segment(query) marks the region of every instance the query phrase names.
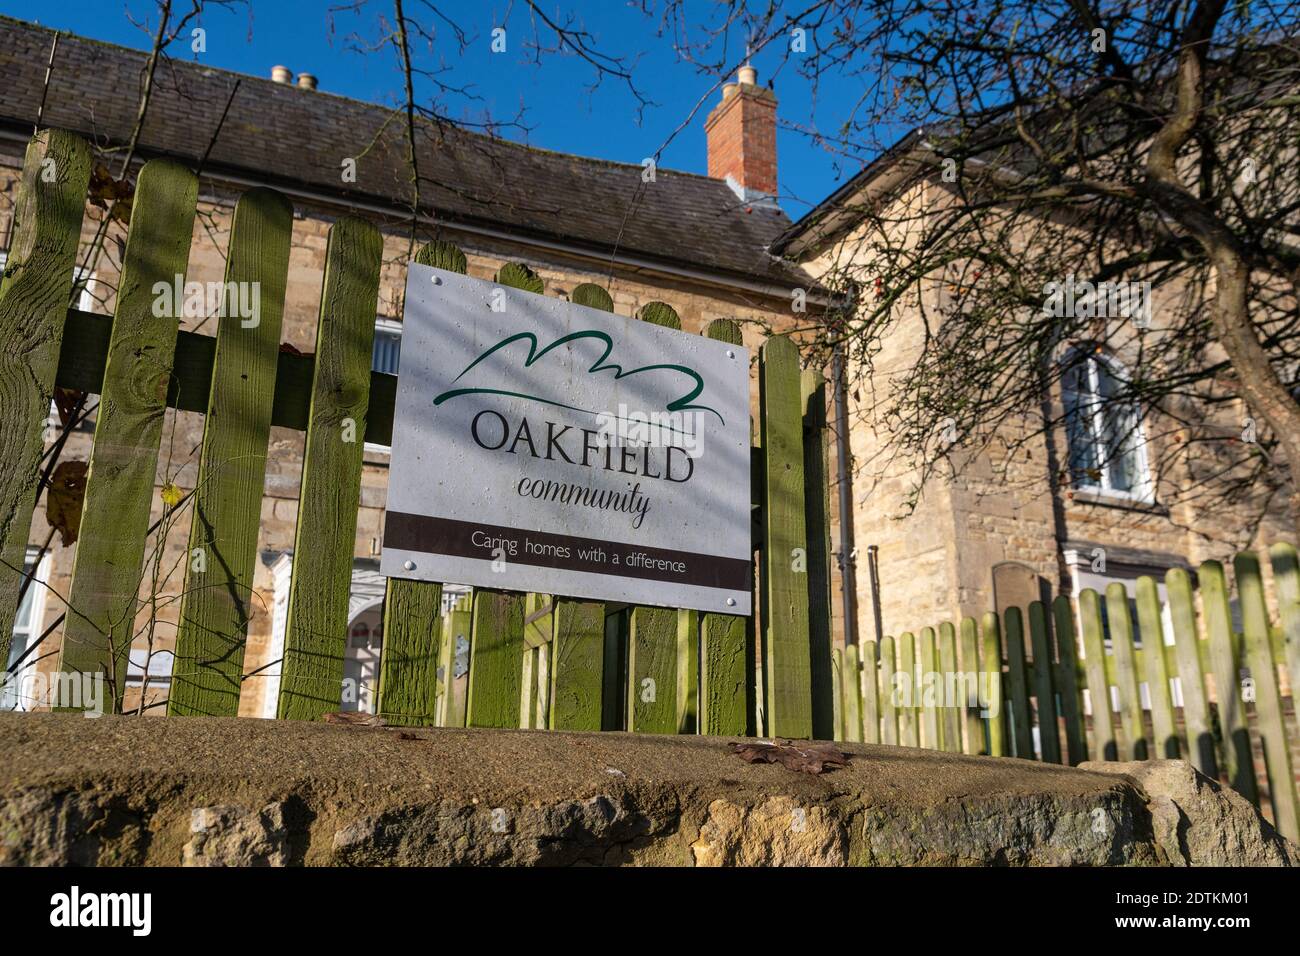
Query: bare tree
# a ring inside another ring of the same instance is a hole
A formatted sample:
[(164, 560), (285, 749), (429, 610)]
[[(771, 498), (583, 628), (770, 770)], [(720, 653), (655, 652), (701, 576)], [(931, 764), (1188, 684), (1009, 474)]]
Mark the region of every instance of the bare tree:
[[(810, 120), (798, 126), (848, 163), (888, 165), (905, 174), (851, 210), (830, 206), (819, 222), (820, 252), (835, 263), (823, 282), (858, 297), (851, 315), (815, 328), (822, 350), (842, 346), (850, 353), (871, 424), (890, 436), (878, 460), (858, 463), (869, 472), (904, 463), (922, 476), (904, 504), (913, 507), (928, 476), (951, 475), (982, 453), (1006, 466), (1042, 436), (1098, 429), (1101, 458), (1063, 457), (1056, 477), (1062, 485), (1085, 483), (1115, 463), (1144, 418), (1153, 472), (1184, 477), (1161, 485), (1161, 493), (1251, 502), (1261, 514), (1274, 489), (1289, 496), (1293, 518), (1300, 519), (1300, 430), (1297, 287), (1300, 277), (1300, 181), (1294, 172), (1300, 135), (1300, 5), (1289, 2), (1158, 2), (1083, 0), (971, 3), (954, 0), (825, 0), (789, 13), (783, 4), (729, 4), (726, 21), (697, 45), (703, 50), (741, 20), (817, 90), (828, 81), (857, 84), (857, 100), (825, 130)], [(916, 359), (888, 379), (875, 377), (882, 341), (919, 316)], [(1126, 356), (1099, 389), (1079, 386), (1098, 352)], [(684, 17), (682, 4), (646, 2), (670, 23)], [(1150, 283), (1154, 299), (1128, 301), (1129, 283)]]

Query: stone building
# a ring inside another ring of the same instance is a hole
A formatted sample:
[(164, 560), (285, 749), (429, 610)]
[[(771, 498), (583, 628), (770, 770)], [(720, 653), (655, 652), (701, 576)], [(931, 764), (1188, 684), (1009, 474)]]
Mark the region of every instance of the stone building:
[[(718, 317), (739, 321), (751, 351), (761, 342), (761, 329), (788, 324), (792, 286), (807, 286), (806, 277), (768, 252), (769, 244), (791, 224), (775, 201), (775, 98), (748, 73), (728, 88), (700, 139), (713, 177), (627, 164), (554, 153), (420, 120), (417, 153), (421, 179), (418, 242), (446, 238), (465, 250), (471, 276), (491, 279), (505, 262), (523, 261), (539, 273), (549, 296), (563, 296), (581, 282), (595, 282), (609, 289), (619, 314), (634, 315), (646, 302), (663, 301), (677, 309), (686, 331), (697, 333)], [(339, 215), (361, 215), (380, 226), (386, 241), (377, 316), (373, 367), (396, 372), (401, 348), (401, 298), (412, 229), (412, 192), (403, 113), (328, 93), (328, 82), (278, 68), (271, 79), (243, 76), (177, 60), (157, 69), (136, 159), (168, 156), (194, 167), (201, 159), (200, 200), (186, 279), (221, 280), (234, 200), (250, 186), (272, 186), (292, 199), (295, 215), (282, 340), (303, 352), (313, 352), (328, 228)], [(0, 253), (9, 246), (22, 153), (43, 103), (42, 125), (78, 131), (92, 141), (106, 170), (116, 176), (137, 115), (144, 53), (62, 34), (45, 90), (53, 31), (0, 17)], [(304, 433), (272, 428), (262, 509), (258, 564), (240, 710), (244, 715), (275, 716), (277, 662), (282, 649)], [(151, 539), (141, 589), (142, 608), (128, 679), (127, 706), (157, 702), (166, 696), (181, 568), (188, 527), (185, 518), (160, 541)], [(387, 448), (367, 446), (355, 549), (347, 672), (367, 684), (376, 676), (383, 583), (378, 571), (388, 466)], [(42, 586), (28, 590), (11, 653), (15, 661), (63, 611), (59, 596), (68, 594), (73, 552), (55, 537), (37, 562), (49, 534), (43, 499), (34, 518), (29, 555)], [(157, 481), (187, 491), (195, 482), (203, 416), (168, 411)], [(111, 314), (125, 230), (112, 223), (101, 255), (83, 283), (82, 309)], [(93, 431), (93, 414), (69, 443), (63, 458), (87, 460)], [(32, 657), (43, 673), (58, 667), (58, 629)], [(92, 210), (84, 225), (82, 262), (100, 223)], [(215, 320), (184, 319), (181, 328), (214, 334)], [(161, 494), (154, 500), (153, 519), (164, 511)]]
[[(942, 281), (922, 283), (915, 299), (902, 304), (873, 357), (869, 384), (852, 365), (845, 374), (853, 477), (852, 527), (857, 552), (858, 636), (870, 639), (1042, 600), (1122, 583), (1133, 599), (1138, 576), (1151, 575), (1161, 582), (1171, 567), (1191, 568), (1208, 559), (1229, 561), (1237, 551), (1295, 539), (1285, 495), (1256, 484), (1235, 504), (1213, 494), (1185, 495), (1194, 478), (1170, 445), (1184, 440), (1184, 432), (1158, 409), (1102, 403), (1108, 376), (1124, 374), (1136, 361), (1134, 351), (1090, 353), (1069, 395), (1058, 381), (1024, 423), (1003, 423), (1000, 438), (1022, 441), (1013, 457), (971, 451), (954, 477), (922, 482), (913, 462), (884, 464), (892, 437), (877, 424), (893, 398), (894, 385), (917, 361), (925, 326), (921, 314), (941, 314)], [(947, 195), (941, 173), (919, 132), (906, 136), (796, 223), (772, 248), (829, 285), (852, 279), (872, 295), (872, 228), (891, 223), (893, 247), (911, 241), (939, 217)], [(1241, 402), (1232, 402), (1217, 410), (1204, 427), (1212, 442), (1238, 443), (1249, 414)], [(1068, 429), (1058, 425), (1074, 411), (1101, 407), (1126, 419), (1115, 440), (1099, 422)], [(1176, 301), (1178, 290), (1157, 285), (1151, 290), (1152, 334), (1160, 334), (1161, 302)], [(924, 488), (915, 509), (900, 519), (900, 506), (916, 485)], [(1061, 348), (1078, 350), (1083, 344), (1069, 341)], [(875, 220), (862, 209), (878, 210)]]

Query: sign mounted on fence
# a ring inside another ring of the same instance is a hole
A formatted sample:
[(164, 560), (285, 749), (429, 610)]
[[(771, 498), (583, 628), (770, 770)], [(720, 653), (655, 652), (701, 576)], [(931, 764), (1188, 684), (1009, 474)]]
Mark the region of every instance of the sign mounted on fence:
[(425, 266), (409, 268), (381, 571), (389, 576), (738, 614), (751, 614), (749, 357), (747, 349)]

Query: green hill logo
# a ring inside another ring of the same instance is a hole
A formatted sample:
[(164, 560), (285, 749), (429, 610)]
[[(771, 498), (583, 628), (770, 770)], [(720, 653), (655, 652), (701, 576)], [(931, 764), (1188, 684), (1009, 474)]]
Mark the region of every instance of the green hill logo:
[[(533, 367), (549, 354), (564, 346), (582, 345), (589, 339), (596, 345), (598, 354), (585, 370), (590, 375), (609, 374), (612, 382), (653, 374), (670, 379), (668, 392), (678, 394), (663, 404), (663, 410), (669, 414), (695, 411), (711, 413), (725, 426), (723, 418), (714, 408), (696, 402), (705, 389), (704, 378), (695, 370), (682, 364), (660, 363), (628, 368), (610, 360), (615, 344), (609, 334), (598, 329), (569, 332), (542, 348), (533, 332), (522, 332), (510, 335), (487, 348), (452, 381), (452, 387), (433, 398), (434, 406), (468, 395), (499, 395), (527, 400), (596, 416), (609, 414), (604, 410), (587, 408), (572, 404), (567, 393), (571, 391), (568, 374), (545, 376), (539, 381)], [(517, 370), (515, 387), (508, 388), (484, 384), (471, 384), (476, 376), (469, 374), (492, 356), (518, 342), (527, 342), (527, 352)], [(468, 384), (456, 385), (468, 377)]]

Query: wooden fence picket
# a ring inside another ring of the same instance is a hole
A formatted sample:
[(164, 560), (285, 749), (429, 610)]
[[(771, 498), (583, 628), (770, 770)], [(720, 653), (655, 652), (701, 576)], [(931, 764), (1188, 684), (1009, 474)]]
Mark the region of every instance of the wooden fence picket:
[(916, 747), (921, 746), (916, 681), (917, 666), (916, 643), (914, 636), (911, 632), (905, 632), (899, 636), (897, 643), (897, 673), (903, 676), (895, 678), (896, 683), (905, 683), (906, 691), (901, 695), (898, 708), (899, 724), (899, 741), (903, 746)]
[(987, 743), (984, 752), (992, 756), (1007, 756), (1004, 713), (1005, 696), (1003, 684), (1001, 634), (1000, 620), (995, 612), (986, 612), (981, 619), (981, 670), (987, 685), (987, 705), (988, 715), (986, 722)]
[(520, 695), (525, 645), (523, 638), (525, 597), (522, 593), (476, 588), (473, 594), (470, 656), (465, 727), (518, 728), (520, 719)]
[(120, 708), (137, 607), (160, 446), (182, 302), (171, 302), (172, 309), (157, 308), (154, 285), (163, 282), (170, 288), (186, 272), (196, 210), (197, 177), (183, 166), (166, 160), (151, 160), (142, 168), (138, 178), (104, 376), (70, 589), (60, 671), (104, 674), (115, 696), (114, 709)]
[(1219, 561), (1206, 561), (1200, 566), (1198, 577), (1206, 626), (1209, 656), (1213, 673), (1219, 721), (1223, 737), (1223, 765), (1232, 788), (1258, 806), (1259, 799), (1245, 709), (1241, 694), (1240, 670), (1241, 656), (1232, 626), (1228, 591), (1223, 566)]
[(1052, 607), (1058, 663), (1055, 675), (1065, 730), (1067, 747), (1067, 759), (1070, 765), (1075, 765), (1088, 759), (1087, 738), (1079, 679), (1079, 663), (1074, 614), (1068, 598), (1062, 595), (1054, 599)]
[[(981, 669), (979, 659), (979, 643), (977, 625), (972, 617), (967, 616), (960, 621), (960, 662), (963, 674), (966, 697), (963, 706), (963, 752), (972, 755), (984, 752), (984, 727), (981, 715)], [(969, 683), (973, 678), (974, 686)]]
[(1150, 757), (1177, 759), (1181, 754), (1176, 724), (1157, 585), (1154, 579), (1148, 576), (1140, 576), (1136, 584), (1136, 598), (1139, 621), (1139, 631), (1143, 639), (1146, 667), (1146, 679), (1150, 701), (1154, 738)]
[[(603, 678), (605, 607), (603, 602), (567, 598), (556, 596), (553, 600), (555, 626), (549, 656), (551, 693), (549, 723), (553, 729), (597, 731), (601, 729)], [(582, 283), (571, 291), (570, 298), (574, 303), (613, 313), (613, 301), (607, 290), (593, 283)]]
[(1143, 720), (1136, 655), (1135, 640), (1127, 590), (1122, 583), (1112, 582), (1106, 589), (1106, 609), (1115, 668), (1115, 682), (1119, 695), (1122, 741), (1121, 760), (1142, 760), (1148, 757), (1148, 749)]
[(1166, 587), (1174, 636), (1186, 736), (1186, 752), (1192, 765), (1212, 779), (1219, 779), (1218, 762), (1202, 667), (1197, 624), (1190, 576), (1185, 569), (1175, 568), (1166, 572)]
[[(1300, 558), (1295, 547), (1289, 544), (1279, 543), (1270, 547), (1270, 560), (1272, 567), (1282, 632), (1285, 661), (1289, 672), (1289, 684), (1293, 701), (1300, 700)], [(1300, 724), (1300, 715), (1296, 720)]]
[(1007, 665), (1007, 693), (1009, 706), (1007, 711), (1011, 721), (1011, 738), (1015, 756), (1025, 759), (1035, 759), (1029, 708), (1029, 684), (1026, 665), (1023, 615), (1018, 607), (1007, 608), (1004, 616)]
[(677, 707), (676, 734), (694, 734), (698, 732), (699, 666), (700, 642), (700, 615), (698, 611), (687, 609), (679, 609), (677, 619), (676, 703)]
[(71, 297), (91, 164), (90, 149), (82, 138), (59, 130), (41, 130), (27, 145), (14, 214), (14, 231), (5, 268), (0, 277), (0, 453), (0, 562), (0, 661), (8, 662), (19, 595), (25, 579), (24, 567), (33, 510), (37, 501), (46, 426), (49, 417), (69, 301)]
[(1244, 636), (1244, 656), (1254, 685), (1255, 709), (1268, 777), (1269, 795), (1274, 823), (1278, 831), (1290, 840), (1300, 841), (1300, 823), (1295, 776), (1278, 681), (1277, 666), (1270, 639), (1268, 613), (1258, 558), (1253, 552), (1241, 552), (1234, 559), (1234, 570), (1240, 603)]
[(922, 745), (930, 749), (942, 750), (940, 711), (942, 687), (935, 687), (935, 674), (939, 672), (935, 630), (931, 627), (924, 627), (920, 633), (917, 693), (919, 698), (922, 732)]
[(340, 707), (348, 626), (348, 609), (371, 375), (372, 353), (383, 241), (377, 228), (365, 221), (345, 217), (334, 223), (329, 232), (317, 335), (310, 416), (303, 460), (278, 707), (280, 718), (313, 720)]
[[(397, 725), (424, 726), (439, 723), (439, 709), (445, 714), (454, 637), (444, 642), (441, 583), (389, 577), (386, 586), (377, 711), (390, 723)], [(467, 258), (458, 247), (447, 241), (435, 241), (423, 245), (415, 254), (414, 261), (419, 264), (462, 274), (467, 274)], [(438, 674), (441, 669), (444, 676), (440, 682)]]
[(863, 741), (872, 744), (880, 743), (880, 691), (878, 683), (878, 656), (876, 642), (872, 640), (865, 640), (862, 645), (861, 663), (862, 671), (862, 695)]
[(468, 711), (469, 666), (473, 635), (473, 593), (458, 597), (447, 618), (450, 664), (444, 674), (446, 701), (441, 727), (465, 727)]
[(851, 742), (861, 742), (863, 738), (862, 731), (860, 684), (860, 669), (858, 647), (854, 644), (850, 644), (845, 647), (841, 677), (841, 706), (844, 725), (844, 740)]
[[(754, 655), (749, 636), (749, 617), (706, 612), (700, 619), (700, 733), (714, 735), (740, 735), (746, 733), (749, 718), (746, 700), (753, 695)], [(734, 345), (744, 344), (740, 327), (731, 320), (719, 319), (711, 322), (706, 331), (708, 338)]]
[(827, 464), (828, 444), (826, 405), (827, 399), (825, 379), (820, 371), (806, 368), (801, 375), (801, 402), (803, 410), (803, 427), (805, 524), (807, 539), (806, 570), (809, 599), (810, 686), (812, 713), (812, 736), (817, 739), (829, 739), (833, 729), (833, 701), (836, 691), (830, 670), (830, 651), (832, 643), (832, 582), (830, 573), (831, 549), (830, 475)]
[[(677, 675), (678, 658), (677, 649), (679, 628), (678, 611), (670, 608), (635, 606), (630, 609), (628, 639), (627, 729), (632, 732), (659, 733), (674, 733), (678, 732)], [(680, 318), (672, 307), (663, 302), (650, 302), (641, 309), (638, 316), (640, 320), (675, 330), (681, 330)]]
[[(256, 610), (254, 584), (259, 528), (293, 224), (293, 207), (285, 197), (270, 189), (253, 189), (239, 197), (234, 210), (225, 273), (226, 289), (256, 289), (257, 321), (250, 326), (238, 308), (227, 308), (218, 320), (215, 357), (198, 474), (190, 506), (192, 514), (168, 708), (171, 714), (237, 715), (248, 624)], [(243, 291), (226, 304), (238, 304)]]
[(790, 339), (777, 335), (766, 340), (760, 351), (760, 406), (764, 488), (761, 586), (762, 594), (761, 610), (764, 630), (765, 718), (767, 734), (792, 738), (809, 738), (812, 733), (812, 696), (809, 633), (809, 594), (806, 574), (795, 569), (795, 558), (807, 555), (801, 380), (798, 349)]
[(1029, 605), (1028, 614), (1033, 660), (1033, 688), (1036, 701), (1039, 732), (1039, 748), (1043, 762), (1060, 763), (1061, 759), (1055, 690), (1053, 678), (1055, 668), (1053, 659), (1051, 635), (1046, 609), (1042, 602), (1035, 601)]
[(884, 636), (880, 643), (880, 696), (881, 730), (880, 743), (888, 745), (896, 745), (900, 743), (898, 708), (896, 706), (896, 644), (893, 636)]
[(961, 729), (961, 709), (965, 703), (949, 697), (950, 690), (960, 690), (963, 685), (957, 662), (956, 637), (955, 629), (951, 622), (942, 622), (938, 629), (938, 661), (939, 673), (940, 739), (941, 749), (947, 752), (962, 752)]
[[(376, 712), (390, 724), (412, 726), (431, 726), (436, 724), (439, 689), (440, 653), (443, 647), (442, 588), (440, 584), (389, 578), (387, 582), (383, 618), (383, 636)], [(414, 588), (404, 586), (409, 584), (428, 585)]]
[(1112, 715), (1112, 703), (1107, 676), (1103, 625), (1099, 595), (1092, 589), (1084, 589), (1079, 596), (1079, 608), (1089, 700), (1092, 720), (1091, 755), (1094, 760), (1119, 760), (1119, 751)]

